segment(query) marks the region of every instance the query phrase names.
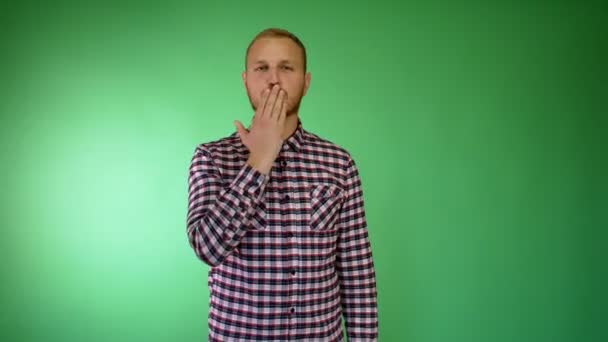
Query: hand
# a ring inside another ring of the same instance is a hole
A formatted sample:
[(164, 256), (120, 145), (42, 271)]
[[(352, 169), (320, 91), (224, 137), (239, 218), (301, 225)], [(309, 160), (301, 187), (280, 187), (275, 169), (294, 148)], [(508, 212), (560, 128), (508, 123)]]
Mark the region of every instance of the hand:
[(273, 164), (280, 151), (283, 142), (282, 135), (284, 127), (287, 106), (286, 101), (287, 93), (276, 84), (272, 89), (265, 89), (262, 95), (262, 105), (258, 107), (255, 113), (249, 130), (245, 129), (241, 122), (237, 120), (234, 123), (236, 127), (240, 138), (242, 142), (248, 149), (250, 153), (247, 163), (264, 174), (269, 174)]

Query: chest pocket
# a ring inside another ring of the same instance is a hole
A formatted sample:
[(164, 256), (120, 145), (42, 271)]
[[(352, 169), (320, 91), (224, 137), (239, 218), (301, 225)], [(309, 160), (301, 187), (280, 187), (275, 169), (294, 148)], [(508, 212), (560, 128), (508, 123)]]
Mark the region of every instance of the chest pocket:
[(334, 226), (343, 203), (344, 199), (344, 192), (340, 187), (333, 185), (317, 185), (315, 186), (311, 186), (309, 196), (310, 194), (310, 219), (309, 223), (312, 230), (331, 230)]

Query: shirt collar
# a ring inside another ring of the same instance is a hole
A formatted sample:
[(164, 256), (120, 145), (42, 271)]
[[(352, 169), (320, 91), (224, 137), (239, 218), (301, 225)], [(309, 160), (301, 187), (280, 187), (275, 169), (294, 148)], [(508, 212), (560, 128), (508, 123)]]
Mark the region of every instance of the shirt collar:
[[(295, 130), (283, 143), (282, 150), (286, 150), (290, 149), (295, 152), (299, 152), (299, 151), (304, 143), (305, 139), (305, 132), (302, 125), (300, 118), (298, 118), (298, 122), (297, 126)], [(239, 150), (240, 150), (246, 153), (247, 149), (240, 139), (238, 139), (238, 132), (234, 132), (232, 135), (236, 140), (237, 145)]]
[(301, 120), (299, 117), (297, 126), (295, 130), (285, 141), (284, 149), (286, 145), (287, 146), (292, 150), (296, 152), (298, 152), (302, 146), (304, 142), (304, 132)]

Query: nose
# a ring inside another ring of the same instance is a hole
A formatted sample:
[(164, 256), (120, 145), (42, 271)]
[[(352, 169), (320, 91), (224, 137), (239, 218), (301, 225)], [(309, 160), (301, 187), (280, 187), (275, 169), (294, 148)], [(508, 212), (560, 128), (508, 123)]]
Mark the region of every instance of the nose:
[(271, 69), (268, 74), (268, 79), (269, 87), (272, 87), (277, 84), (281, 85), (280, 84), (279, 74), (277, 69), (271, 68)]

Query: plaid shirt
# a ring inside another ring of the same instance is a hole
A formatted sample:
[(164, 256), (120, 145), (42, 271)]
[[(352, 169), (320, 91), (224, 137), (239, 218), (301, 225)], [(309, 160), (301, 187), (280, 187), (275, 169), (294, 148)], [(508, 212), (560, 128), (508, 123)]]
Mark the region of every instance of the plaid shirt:
[(376, 341), (378, 332), (375, 272), (365, 216), (362, 189), (357, 167), (346, 150), (303, 129), (299, 119), (297, 129), (284, 143), (269, 175), (262, 174), (247, 164), (248, 152), (236, 132), (225, 138), (196, 146), (189, 170), (189, 202), (187, 220), (187, 233), (190, 244), (198, 258), (210, 266), (208, 281), (210, 292), (209, 341), (343, 341), (342, 320), (343, 314), (349, 341)]

